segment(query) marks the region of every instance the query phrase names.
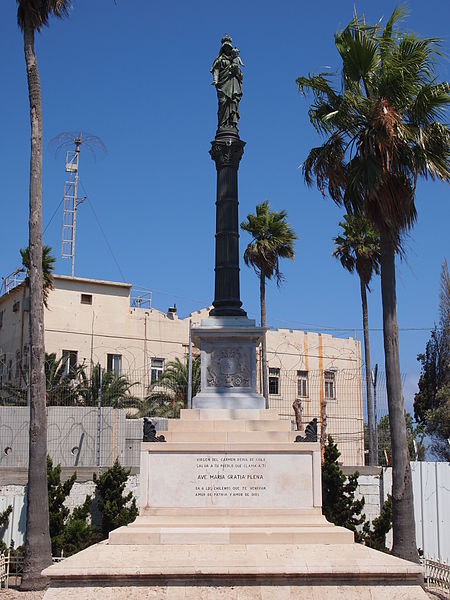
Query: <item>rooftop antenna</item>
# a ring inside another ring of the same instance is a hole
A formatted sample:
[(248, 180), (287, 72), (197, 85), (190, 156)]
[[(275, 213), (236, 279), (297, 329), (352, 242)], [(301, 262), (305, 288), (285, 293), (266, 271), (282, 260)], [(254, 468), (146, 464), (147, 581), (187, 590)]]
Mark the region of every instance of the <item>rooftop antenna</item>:
[(71, 276), (74, 277), (75, 267), (75, 248), (77, 207), (86, 200), (86, 196), (82, 198), (78, 198), (79, 169), (80, 149), (81, 145), (85, 146), (89, 150), (95, 162), (98, 154), (107, 155), (107, 150), (100, 138), (89, 133), (80, 131), (79, 133), (73, 132), (63, 132), (51, 140), (49, 145), (57, 155), (69, 145), (73, 144), (74, 149), (66, 150), (65, 169), (67, 176), (64, 186), (62, 232), (61, 255), (63, 259), (71, 259)]

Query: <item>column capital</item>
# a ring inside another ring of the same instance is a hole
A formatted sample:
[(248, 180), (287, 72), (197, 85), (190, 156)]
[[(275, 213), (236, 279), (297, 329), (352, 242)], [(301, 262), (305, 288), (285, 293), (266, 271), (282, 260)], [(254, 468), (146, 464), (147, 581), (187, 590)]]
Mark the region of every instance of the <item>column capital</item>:
[(231, 136), (216, 137), (211, 143), (211, 148), (209, 152), (213, 161), (215, 161), (217, 169), (227, 166), (231, 166), (237, 169), (243, 154), (245, 143), (238, 136)]

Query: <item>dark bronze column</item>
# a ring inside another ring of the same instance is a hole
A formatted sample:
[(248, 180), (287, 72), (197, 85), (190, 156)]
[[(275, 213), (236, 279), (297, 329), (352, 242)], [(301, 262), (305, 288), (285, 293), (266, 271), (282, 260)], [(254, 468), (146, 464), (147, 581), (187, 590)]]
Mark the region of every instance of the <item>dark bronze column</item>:
[(217, 173), (215, 269), (215, 297), (213, 303), (214, 308), (210, 312), (210, 316), (246, 316), (246, 312), (241, 308), (239, 276), (239, 243), (238, 200), (238, 170), (245, 144), (239, 137), (236, 129), (231, 128), (227, 130), (219, 129), (212, 143), (210, 154), (216, 165)]

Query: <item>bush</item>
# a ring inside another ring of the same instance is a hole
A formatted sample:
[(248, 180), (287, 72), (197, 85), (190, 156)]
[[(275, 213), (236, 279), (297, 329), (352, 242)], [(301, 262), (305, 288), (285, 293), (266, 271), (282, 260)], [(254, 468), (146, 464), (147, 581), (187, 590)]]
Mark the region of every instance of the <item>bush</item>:
[(327, 520), (337, 525), (345, 527), (355, 532), (355, 541), (362, 541), (362, 535), (357, 529), (357, 525), (362, 525), (365, 521), (365, 515), (361, 513), (365, 502), (363, 497), (361, 500), (355, 500), (355, 494), (358, 484), (359, 473), (356, 472), (349, 476), (347, 481), (345, 476), (338, 463), (340, 453), (331, 436), (328, 436), (328, 441), (324, 451), (324, 460), (322, 468), (323, 513)]
[(97, 504), (98, 508), (102, 515), (102, 534), (106, 539), (110, 531), (119, 527), (131, 523), (138, 516), (138, 510), (136, 505), (136, 501), (131, 491), (124, 496), (123, 494), (130, 470), (123, 468), (116, 458), (114, 465), (98, 477), (94, 472), (94, 481), (96, 485)]
[(87, 496), (82, 506), (74, 509), (71, 513), (64, 503), (69, 495), (77, 477), (75, 472), (66, 482), (61, 482), (61, 466), (57, 464), (54, 468), (51, 458), (47, 456), (47, 476), (48, 482), (49, 516), (50, 533), (53, 556), (59, 556), (62, 550), (65, 555), (73, 554), (85, 548), (93, 543), (94, 530), (88, 522), (92, 500), (91, 496)]

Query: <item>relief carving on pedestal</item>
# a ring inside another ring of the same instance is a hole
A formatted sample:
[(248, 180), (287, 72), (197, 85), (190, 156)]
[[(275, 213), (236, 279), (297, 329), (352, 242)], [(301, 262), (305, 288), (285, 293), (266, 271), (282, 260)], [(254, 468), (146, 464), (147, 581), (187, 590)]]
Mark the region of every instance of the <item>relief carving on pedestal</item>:
[(215, 350), (210, 354), (207, 369), (207, 385), (211, 387), (250, 387), (250, 378), (249, 357), (243, 354), (240, 348), (225, 348)]

